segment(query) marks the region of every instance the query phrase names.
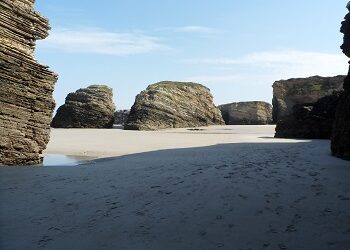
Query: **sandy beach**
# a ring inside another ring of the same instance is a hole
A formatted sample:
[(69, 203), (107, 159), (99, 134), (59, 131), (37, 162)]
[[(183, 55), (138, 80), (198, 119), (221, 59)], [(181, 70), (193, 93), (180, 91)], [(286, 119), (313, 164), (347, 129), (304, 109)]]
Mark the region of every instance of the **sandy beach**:
[(125, 131), (117, 129), (106, 130), (80, 129), (52, 129), (50, 144), (44, 154), (61, 154), (99, 158), (78, 166), (22, 167), (0, 167), (0, 249), (204, 249), (350, 249), (350, 162), (331, 157), (328, 140), (298, 140), (274, 139), (274, 126), (214, 126), (201, 130), (173, 129), (154, 132)]
[(280, 139), (271, 141), (274, 133), (275, 126), (265, 125), (267, 126), (216, 126), (196, 128), (200, 130), (193, 130), (190, 128), (168, 129), (157, 131), (137, 131), (123, 130), (118, 127), (115, 129), (52, 129), (50, 141), (44, 154), (62, 154), (76, 156), (85, 156), (97, 158), (119, 156), (158, 150), (207, 146), (219, 144), (253, 142), (288, 142), (292, 141)]

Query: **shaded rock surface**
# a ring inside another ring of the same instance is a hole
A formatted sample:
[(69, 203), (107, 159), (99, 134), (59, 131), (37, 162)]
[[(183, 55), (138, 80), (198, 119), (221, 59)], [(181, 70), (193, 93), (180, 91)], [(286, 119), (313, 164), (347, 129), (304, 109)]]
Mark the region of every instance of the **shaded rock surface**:
[(341, 92), (335, 92), (333, 95), (327, 96), (320, 99), (315, 103), (307, 104), (299, 104), (294, 106), (292, 114), (284, 118), (277, 123), (276, 127), (276, 131), (275, 138), (288, 138), (311, 139), (329, 139), (331, 138), (333, 122), (334, 122), (336, 110), (339, 99)]
[(342, 90), (345, 76), (326, 77), (314, 76), (307, 78), (297, 78), (286, 80), (276, 81), (273, 85), (273, 122), (276, 123), (283, 118), (291, 114), (293, 110), (294, 105), (298, 104), (311, 103), (315, 103), (319, 99), (325, 96), (330, 95), (335, 91)]
[(114, 114), (114, 124), (121, 124), (123, 125), (127, 120), (130, 113), (130, 110), (117, 110)]
[(40, 163), (40, 155), (45, 148), (49, 140), (50, 126), (50, 122), (53, 110), (55, 105), (52, 94), (54, 89), (54, 85), (57, 79), (57, 75), (49, 70), (47, 66), (40, 65), (34, 58), (33, 54), (35, 47), (35, 40), (47, 38), (49, 27), (48, 20), (33, 10), (34, 0), (1, 0), (0, 3), (0, 164), (12, 165), (29, 164), (36, 164)]
[(53, 118), (51, 126), (55, 128), (113, 128), (115, 107), (113, 100), (113, 96), (112, 89), (104, 85), (92, 85), (86, 88), (82, 88), (74, 92), (67, 95), (64, 105), (60, 106), (54, 118)]
[[(332, 154), (338, 157), (350, 160), (350, 68), (347, 76), (344, 81), (344, 92), (341, 96), (338, 104), (336, 113), (332, 136), (331, 146)], [(344, 35), (344, 39), (343, 44), (341, 47), (344, 54), (348, 57), (350, 57), (350, 13), (345, 16), (345, 20), (342, 22), (341, 31)], [(347, 7), (350, 12), (350, 3), (350, 1)]]
[(212, 125), (220, 125), (224, 124), (220, 111), (214, 104), (210, 90), (202, 85), (195, 83), (190, 83), (163, 81), (149, 86), (137, 96), (134, 104), (131, 109), (130, 114), (124, 128), (130, 130), (153, 130), (169, 128), (194, 127)]
[(227, 104), (222, 105), (218, 106), (221, 112), (226, 125), (259, 125), (270, 124), (272, 121), (272, 105), (266, 102), (258, 101), (252, 101), (250, 102), (239, 102)]

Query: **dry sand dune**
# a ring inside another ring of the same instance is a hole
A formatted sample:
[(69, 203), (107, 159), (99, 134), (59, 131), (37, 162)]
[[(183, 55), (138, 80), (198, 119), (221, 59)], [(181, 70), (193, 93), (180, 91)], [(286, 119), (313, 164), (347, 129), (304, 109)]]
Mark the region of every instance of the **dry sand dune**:
[(0, 167), (0, 212), (0, 249), (203, 249), (350, 249), (350, 163), (330, 156), (329, 141), (319, 140), (310, 141), (280, 140), (273, 139), (273, 126), (243, 126), (211, 127), (204, 131), (173, 130), (157, 132), (132, 132), (113, 130), (78, 130), (54, 131), (48, 153), (65, 153), (64, 142), (72, 141), (67, 147), (72, 154), (109, 155), (127, 155), (104, 159), (98, 159), (86, 164), (74, 167), (61, 166), (51, 167)]

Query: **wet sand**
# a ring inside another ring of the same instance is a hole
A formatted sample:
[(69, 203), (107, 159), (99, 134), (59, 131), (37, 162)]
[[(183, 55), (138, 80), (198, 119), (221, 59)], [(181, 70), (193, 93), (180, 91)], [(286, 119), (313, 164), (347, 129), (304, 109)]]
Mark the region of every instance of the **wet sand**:
[[(54, 132), (47, 152), (54, 153), (66, 153), (61, 144), (65, 141), (72, 141), (67, 150), (76, 150), (70, 154), (104, 156), (120, 155), (112, 158), (100, 159), (78, 166), (34, 167), (0, 167), (0, 249), (203, 249), (350, 249), (350, 163), (330, 156), (328, 140), (283, 140), (273, 139), (273, 126), (257, 126), (227, 126), (209, 128), (203, 131), (173, 130), (157, 132), (67, 130)], [(106, 146), (102, 148), (102, 141), (106, 141)]]

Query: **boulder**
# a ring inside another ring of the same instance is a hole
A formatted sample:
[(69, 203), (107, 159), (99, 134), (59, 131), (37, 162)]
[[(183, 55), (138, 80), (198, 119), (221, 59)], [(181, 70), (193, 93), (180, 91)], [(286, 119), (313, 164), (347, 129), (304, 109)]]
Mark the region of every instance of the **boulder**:
[(280, 120), (292, 113), (294, 105), (299, 104), (311, 103), (315, 103), (319, 99), (325, 96), (330, 95), (335, 91), (339, 91), (342, 90), (343, 81), (345, 76), (326, 77), (315, 76), (307, 78), (298, 78), (286, 80), (276, 81), (273, 85), (273, 122), (276, 123)]
[(275, 138), (287, 138), (310, 139), (329, 139), (331, 138), (333, 122), (334, 122), (336, 110), (339, 99), (341, 92), (334, 92), (332, 95), (321, 98), (316, 102), (310, 104), (298, 104), (294, 106), (292, 114), (285, 117), (278, 121), (276, 127), (276, 131)]
[(114, 114), (114, 124), (119, 124), (124, 125), (126, 121), (127, 120), (130, 113), (130, 110), (117, 110)]
[[(343, 84), (344, 91), (339, 100), (336, 112), (331, 141), (331, 146), (332, 154), (343, 159), (350, 160), (350, 67), (349, 72), (347, 76), (344, 80), (344, 86)], [(341, 48), (346, 56), (350, 58), (350, 13), (345, 16), (345, 20), (342, 22), (341, 31), (344, 35), (344, 39), (343, 44)], [(350, 11), (350, 1), (347, 6)]]
[(49, 139), (51, 117), (55, 106), (53, 95), (54, 86), (58, 76), (47, 68), (49, 67), (40, 64), (34, 59), (35, 41), (41, 39), (45, 39), (48, 35), (49, 25), (48, 20), (33, 10), (34, 0), (1, 0), (0, 3), (0, 165), (20, 165), (39, 164), (41, 160), (41, 153), (45, 149)]
[(92, 85), (86, 88), (82, 88), (74, 92), (67, 95), (64, 105), (60, 106), (55, 116), (52, 121), (51, 126), (55, 128), (113, 128), (115, 106), (113, 102), (113, 96), (112, 89), (104, 85)]
[(239, 102), (221, 105), (218, 108), (220, 109), (221, 113), (226, 125), (263, 125), (272, 123), (272, 105), (266, 102), (258, 101), (254, 101), (250, 102)]
[(192, 127), (214, 125), (220, 125), (224, 124), (220, 111), (214, 104), (210, 90), (201, 84), (185, 82), (177, 82), (163, 81), (149, 86), (137, 96), (134, 104), (131, 109), (130, 114), (124, 128), (130, 130), (153, 130), (171, 128)]

